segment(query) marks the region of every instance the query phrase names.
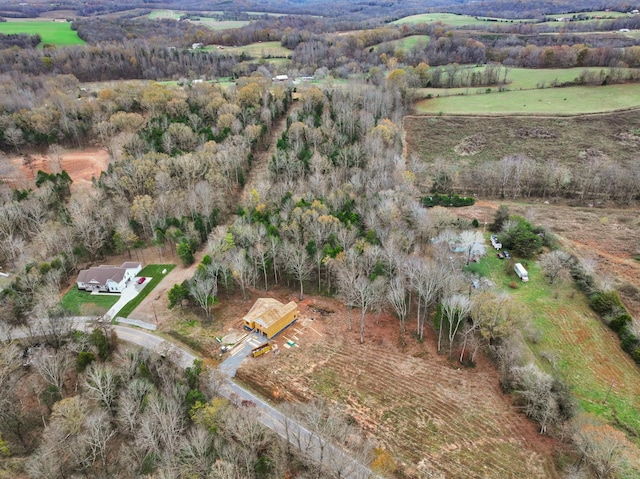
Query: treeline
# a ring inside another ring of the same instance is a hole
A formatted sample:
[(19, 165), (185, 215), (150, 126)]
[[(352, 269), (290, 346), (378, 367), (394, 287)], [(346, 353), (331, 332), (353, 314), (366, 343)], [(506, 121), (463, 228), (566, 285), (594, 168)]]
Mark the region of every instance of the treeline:
[(523, 155), (510, 155), (501, 159), (470, 166), (460, 170), (447, 163), (437, 162), (433, 171), (434, 191), (448, 194), (454, 191), (463, 192), (486, 197), (519, 197), (564, 198), (575, 199), (582, 202), (601, 200), (611, 200), (625, 205), (639, 199), (640, 183), (640, 166), (632, 162), (624, 165), (617, 163), (594, 149), (589, 149), (581, 160), (581, 166), (572, 168), (564, 164), (553, 161), (533, 159)]
[(35, 48), (41, 41), (41, 36), (38, 34), (34, 35), (26, 34), (0, 34), (0, 49), (5, 49), (13, 47), (26, 48)]
[(72, 29), (76, 30), (80, 38), (91, 44), (95, 44), (107, 42), (122, 42), (126, 40), (139, 39), (144, 40), (150, 44), (156, 44), (167, 47), (171, 46), (183, 48), (190, 47), (195, 40), (198, 27), (190, 22), (167, 19), (156, 19), (152, 20), (140, 18), (120, 18), (116, 19), (106, 18), (76, 18), (72, 23)]
[[(241, 56), (200, 51), (195, 52), (184, 49), (159, 46), (143, 41), (133, 41), (120, 44), (109, 44), (98, 47), (70, 47), (48, 50), (0, 50), (0, 74), (11, 74), (19, 76), (28, 76), (68, 74), (83, 82), (136, 79), (156, 80), (161, 79), (178, 79), (187, 74), (197, 77), (213, 78), (249, 74), (260, 66), (253, 64), (247, 64), (237, 67), (245, 58)], [(26, 80), (29, 84), (35, 80)], [(10, 85), (6, 88), (15, 88)]]

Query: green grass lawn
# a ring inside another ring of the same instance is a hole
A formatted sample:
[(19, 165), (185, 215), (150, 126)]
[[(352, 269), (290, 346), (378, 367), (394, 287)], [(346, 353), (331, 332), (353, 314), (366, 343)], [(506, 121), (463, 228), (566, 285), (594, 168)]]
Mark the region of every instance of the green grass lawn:
[(76, 286), (72, 286), (70, 290), (63, 296), (60, 303), (64, 310), (69, 311), (70, 315), (81, 316), (87, 315), (87, 316), (104, 314), (117, 302), (120, 297), (118, 294), (110, 295), (102, 294), (94, 295), (83, 290), (79, 290)]
[(84, 40), (80, 39), (75, 31), (71, 30), (71, 23), (66, 23), (40, 20), (36, 21), (10, 21), (0, 23), (0, 33), (5, 34), (27, 33), (33, 35), (39, 33), (42, 39), (42, 44), (62, 45), (72, 45), (85, 44)]
[(621, 84), (595, 87), (583, 86), (570, 87), (498, 92), (494, 90), (488, 94), (449, 96), (423, 100), (414, 105), (417, 113), (444, 114), (525, 114), (548, 115), (577, 114), (595, 112), (604, 112), (640, 106), (640, 84)]
[[(636, 444), (640, 444), (640, 406), (636, 400), (640, 395), (640, 369), (621, 349), (617, 338), (590, 309), (586, 296), (569, 281), (558, 280), (555, 285), (550, 285), (536, 264), (535, 260), (523, 261), (529, 273), (530, 282), (522, 283), (513, 273), (509, 263), (496, 257), (494, 250), (490, 249), (487, 257), (478, 264), (472, 264), (469, 269), (494, 281), (498, 289), (507, 292), (512, 298), (526, 306), (534, 325), (542, 333), (538, 341), (528, 341), (531, 357), (543, 370), (561, 377), (570, 385), (581, 409), (594, 414), (625, 431)], [(517, 289), (509, 287), (510, 282), (517, 284)]]
[(175, 268), (176, 264), (155, 264), (153, 265), (146, 265), (137, 276), (150, 278), (152, 279), (147, 279), (145, 287), (141, 290), (139, 294), (122, 308), (114, 317), (122, 317), (127, 318), (135, 309), (153, 290), (164, 277), (162, 271), (166, 269), (167, 273)]

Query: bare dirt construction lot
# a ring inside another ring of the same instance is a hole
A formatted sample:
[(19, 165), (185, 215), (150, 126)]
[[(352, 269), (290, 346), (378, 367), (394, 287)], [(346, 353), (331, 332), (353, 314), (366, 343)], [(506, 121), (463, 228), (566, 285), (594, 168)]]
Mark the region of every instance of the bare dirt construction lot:
[[(475, 368), (460, 368), (446, 356), (437, 355), (435, 337), (432, 331), (422, 344), (408, 337), (406, 346), (400, 345), (398, 321), (390, 313), (368, 316), (365, 343), (360, 345), (358, 335), (359, 311), (346, 309), (340, 302), (329, 298), (307, 297), (299, 306), (301, 314), (299, 322), (281, 333), (277, 340), (279, 354), (269, 353), (258, 358), (246, 358), (237, 375), (238, 379), (274, 401), (291, 400), (307, 400), (317, 395), (346, 404), (348, 413), (375, 439), (376, 445), (389, 451), (406, 477), (525, 478), (559, 478), (554, 461), (554, 451), (560, 446), (554, 441), (538, 434), (535, 426), (513, 408), (509, 398), (501, 392), (495, 370), (482, 357)], [(294, 342), (296, 346), (287, 348), (286, 339)], [(353, 323), (353, 330), (349, 330), (349, 316)]]
[(604, 283), (613, 284), (619, 292), (625, 304), (634, 318), (640, 319), (640, 262), (634, 259), (640, 246), (640, 212), (637, 207), (622, 208), (606, 207), (568, 207), (566, 203), (548, 204), (541, 202), (529, 203), (501, 201), (500, 202), (480, 201), (473, 206), (456, 209), (456, 213), (469, 219), (476, 218), (482, 224), (491, 222), (499, 205), (503, 204), (507, 206), (512, 214), (524, 216), (534, 224), (543, 226), (557, 236), (563, 248), (581, 258), (595, 263), (595, 276)]
[(73, 180), (72, 190), (76, 191), (83, 187), (90, 186), (93, 177), (98, 178), (101, 172), (107, 169), (110, 157), (109, 153), (101, 148), (88, 148), (80, 150), (68, 150), (59, 155), (59, 160), (49, 155), (31, 154), (25, 161), (25, 156), (0, 157), (0, 178), (13, 186), (20, 188), (32, 188), (38, 169), (50, 173), (65, 170)]

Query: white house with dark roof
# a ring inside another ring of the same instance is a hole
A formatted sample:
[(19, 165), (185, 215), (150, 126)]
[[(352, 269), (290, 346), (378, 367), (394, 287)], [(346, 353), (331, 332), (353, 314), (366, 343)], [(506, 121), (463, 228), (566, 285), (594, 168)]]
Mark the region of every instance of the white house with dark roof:
[(78, 289), (94, 292), (104, 292), (119, 293), (123, 291), (128, 281), (135, 277), (142, 269), (141, 264), (136, 262), (125, 262), (119, 267), (107, 265), (101, 265), (97, 267), (93, 267), (79, 272), (77, 280), (77, 285)]

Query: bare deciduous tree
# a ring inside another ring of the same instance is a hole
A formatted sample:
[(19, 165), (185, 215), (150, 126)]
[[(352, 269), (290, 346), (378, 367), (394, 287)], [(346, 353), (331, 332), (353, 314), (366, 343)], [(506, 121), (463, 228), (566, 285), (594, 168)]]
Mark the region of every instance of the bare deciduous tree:
[(198, 305), (202, 308), (205, 313), (207, 320), (210, 320), (211, 310), (215, 302), (218, 290), (218, 284), (216, 270), (209, 267), (205, 267), (198, 270), (191, 280), (189, 282), (189, 293), (194, 299)]
[(303, 298), (304, 290), (304, 281), (308, 279), (313, 268), (313, 264), (310, 260), (304, 247), (290, 242), (285, 242), (283, 245), (283, 254), (286, 262), (285, 265), (285, 269), (294, 276), (300, 285), (299, 297), (300, 302)]
[(50, 385), (56, 388), (59, 392), (63, 391), (65, 376), (68, 369), (72, 366), (73, 362), (71, 356), (66, 350), (62, 349), (51, 351), (45, 349), (41, 349), (34, 354), (32, 358), (32, 364), (44, 380)]
[(540, 264), (541, 268), (551, 284), (553, 285), (563, 270), (567, 268), (570, 264), (570, 256), (568, 253), (558, 250), (554, 250), (540, 255)]
[(629, 453), (631, 445), (623, 432), (608, 425), (599, 423), (592, 419), (583, 418), (576, 424), (573, 439), (582, 456), (582, 460), (585, 460), (598, 479), (608, 479), (621, 476), (629, 465)]
[(409, 294), (406, 279), (398, 275), (391, 279), (387, 293), (387, 299), (400, 321), (401, 333), (404, 336), (406, 332), (406, 325), (405, 323), (409, 307)]
[(88, 393), (109, 411), (113, 411), (117, 395), (117, 391), (119, 379), (116, 369), (110, 364), (104, 364), (92, 363), (88, 370), (84, 383), (84, 386)]
[(441, 339), (443, 326), (446, 325), (447, 337), (449, 344), (449, 355), (451, 356), (453, 349), (453, 344), (460, 327), (467, 319), (469, 315), (471, 307), (471, 303), (468, 297), (458, 294), (453, 294), (443, 299), (442, 304), (442, 315), (439, 327), (438, 350), (441, 351)]

